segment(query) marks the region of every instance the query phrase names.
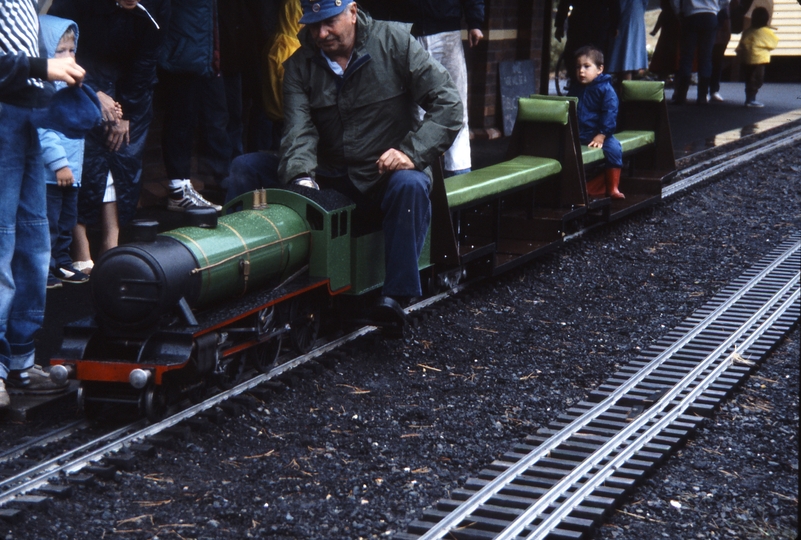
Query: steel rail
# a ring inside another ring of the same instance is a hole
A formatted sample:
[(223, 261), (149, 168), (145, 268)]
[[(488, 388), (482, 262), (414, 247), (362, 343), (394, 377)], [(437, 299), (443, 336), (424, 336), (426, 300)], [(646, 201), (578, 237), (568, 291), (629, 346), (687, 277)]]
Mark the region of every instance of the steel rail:
[[(103, 456), (120, 450), (131, 443), (159, 433), (224, 401), (256, 387), (322, 355), (338, 348), (344, 344), (376, 330), (375, 326), (365, 326), (351, 333), (329, 342), (306, 354), (296, 357), (234, 387), (214, 395), (200, 403), (185, 409), (159, 422), (141, 427), (148, 422), (141, 420), (115, 430), (94, 440), (38, 464), (0, 482), (0, 501), (0, 506), (17, 497), (40, 487), (59, 474), (70, 474), (78, 471), (90, 463), (100, 460)], [(456, 293), (466, 286), (461, 285), (412, 305), (406, 310), (415, 312)], [(99, 448), (94, 448), (107, 441), (112, 441)]]
[(7, 463), (19, 457), (32, 448), (45, 445), (65, 438), (80, 430), (84, 429), (90, 425), (89, 421), (81, 419), (71, 422), (68, 424), (8, 449), (0, 453), (0, 464)]
[(458, 509), (444, 518), (421, 536), (419, 540), (432, 540), (442, 538), (475, 510), (494, 496), (509, 483), (509, 480), (516, 477), (533, 463), (539, 460), (592, 421), (616, 404), (619, 399), (648, 376), (684, 346), (709, 326), (746, 294), (757, 286), (766, 277), (801, 248), (801, 242), (796, 242), (792, 247), (752, 278), (736, 292), (689, 331), (620, 386), (595, 407), (581, 415), (499, 475), (466, 500)]
[[(526, 540), (542, 539), (549, 533), (582, 501), (637, 451), (682, 414), (690, 404), (731, 365), (733, 357), (737, 354), (738, 340), (750, 332), (749, 336), (738, 346), (745, 350), (781, 317), (801, 295), (798, 289), (800, 271), (778, 292), (731, 335), (700, 362), (651, 407), (614, 436), (551, 488), (502, 532), (496, 536), (496, 540), (509, 540), (516, 537), (546, 510), (594, 468), (671, 405), (676, 398), (689, 387), (713, 364), (720, 363), (689, 392), (680, 402), (655, 424), (631, 442), (612, 460), (597, 472), (540, 524)], [(772, 309), (779, 306), (765, 321), (754, 327)], [(721, 362), (721, 355), (733, 347), (734, 351)], [(795, 288), (794, 292), (786, 299), (788, 292)]]
[[(704, 169), (705, 164), (699, 164), (688, 167), (686, 171), (690, 172), (700, 169), (702, 171), (663, 187), (662, 194), (662, 200), (668, 199), (698, 184), (730, 170), (762, 155), (801, 140), (801, 125), (773, 136), (773, 140), (765, 139), (753, 143), (745, 148), (746, 152), (742, 152), (743, 148), (738, 149), (710, 160), (713, 161), (724, 160), (720, 163)], [(730, 159), (725, 159), (729, 156), (737, 156)]]

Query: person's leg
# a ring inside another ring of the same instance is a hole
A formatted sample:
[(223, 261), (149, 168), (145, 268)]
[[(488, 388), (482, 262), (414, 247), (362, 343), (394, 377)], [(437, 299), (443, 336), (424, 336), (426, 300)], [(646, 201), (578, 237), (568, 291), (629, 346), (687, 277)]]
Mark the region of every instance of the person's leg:
[(49, 270), (51, 275), (59, 265), (57, 258), (60, 232), (60, 218), (62, 206), (62, 197), (61, 188), (54, 184), (46, 184), (47, 206), (47, 214), (49, 230), (51, 255), (50, 257)]
[(76, 268), (86, 274), (90, 274), (93, 267), (93, 262), (91, 257), (90, 248), (85, 224), (77, 223), (73, 230), (72, 254), (73, 264)]
[[(232, 159), (232, 151), (231, 140), (228, 133), (229, 115), (227, 110), (225, 80), (221, 77), (204, 77), (199, 80), (199, 111), (201, 118), (201, 146), (204, 150), (201, 158), (217, 183), (227, 177)], [(241, 108), (241, 95), (240, 97), (240, 110)]]
[(160, 76), (160, 84), (163, 91), (165, 115), (162, 130), (162, 153), (167, 176), (171, 180), (176, 179), (180, 180), (190, 178), (192, 153), (194, 136), (198, 118), (201, 113), (198, 106), (198, 76), (192, 75), (181, 75), (163, 71)]
[(264, 152), (256, 152), (239, 156), (233, 160), (228, 178), (223, 181), (223, 187), (227, 190), (225, 202), (226, 204), (235, 198), (245, 193), (261, 188), (280, 187), (278, 180), (278, 167), (280, 160), (276, 155)]
[(707, 96), (709, 89), (712, 72), (712, 51), (717, 31), (717, 16), (710, 13), (698, 15), (698, 73), (699, 81), (697, 89), (697, 104), (705, 104), (707, 101)]
[(686, 96), (689, 88), (698, 37), (698, 32), (696, 16), (682, 17), (681, 29), (680, 50), (679, 71), (676, 76), (676, 82), (672, 102), (678, 104), (682, 104), (686, 102)]
[(74, 229), (77, 224), (77, 206), (78, 188), (74, 187), (62, 188), (62, 199), (61, 212), (58, 225), (58, 236), (57, 247), (54, 257), (58, 265), (63, 266), (73, 266), (73, 260), (70, 254), (70, 250), (72, 243)]
[(242, 74), (223, 75), (225, 90), (226, 107), (228, 115), (227, 132), (231, 150), (230, 159), (234, 159), (244, 153), (244, 143), (243, 139), (244, 131), (244, 112), (243, 91)]
[(429, 198), (430, 180), (426, 174), (415, 170), (396, 171), (390, 177), (380, 206), (384, 214), (383, 226), (385, 242), (385, 279), (383, 287), (383, 295), (396, 298), (408, 298), (422, 295), (418, 264), (430, 222), (431, 206)]
[(747, 105), (755, 100), (757, 90), (755, 87), (755, 71), (756, 65), (748, 64), (744, 64), (742, 65), (744, 80), (745, 78), (745, 104)]
[(432, 57), (443, 65), (450, 75), (456, 86), (463, 105), (463, 121), (462, 126), (452, 146), (445, 152), (444, 163), (445, 174), (469, 172), (471, 168), (471, 161), (468, 118), (467, 70), (460, 30), (453, 32), (445, 32), (424, 38), (427, 43), (429, 51)]
[(756, 96), (759, 90), (764, 85), (765, 64), (762, 64), (754, 66), (753, 83), (752, 87), (753, 89), (753, 101), (756, 102)]
[(713, 101), (724, 101), (720, 93), (720, 86), (723, 66), (724, 56), (727, 45), (726, 43), (714, 43), (712, 51), (712, 69), (709, 90), (710, 95)]
[(622, 147), (619, 141), (615, 137), (611, 136), (605, 139), (603, 148), (606, 164), (605, 174), (606, 184), (606, 192), (611, 198), (622, 199), (626, 197), (619, 191), (619, 184), (622, 165)]
[[(15, 253), (17, 218), (17, 210), (20, 204), (20, 194), (26, 172), (27, 160), (27, 147), (31, 145), (30, 136), (26, 128), (27, 117), (26, 110), (4, 104), (0, 109), (0, 170), (4, 180), (0, 183), (0, 379), (6, 380), (11, 366), (11, 344), (8, 332), (12, 307), (16, 291), (16, 286), (13, 268)], [(0, 392), (3, 400), (2, 406), (8, 406), (7, 396), (3, 387)]]
[(11, 371), (9, 382), (28, 382), (27, 374), (22, 373), (34, 366), (34, 333), (41, 328), (44, 318), (46, 285), (50, 254), (49, 230), (46, 209), (46, 188), (41, 150), (36, 130), (28, 121), (27, 130), (21, 134), (27, 141), (22, 182), (19, 186), (19, 202), (16, 212), (16, 231), (11, 268), (15, 290), (8, 319), (6, 334), (11, 352), (9, 367)]
[(101, 244), (98, 251), (98, 256), (113, 248), (118, 246), (119, 240), (119, 224), (117, 208), (117, 204), (115, 200), (112, 202), (104, 202), (101, 211), (101, 229), (102, 231)]

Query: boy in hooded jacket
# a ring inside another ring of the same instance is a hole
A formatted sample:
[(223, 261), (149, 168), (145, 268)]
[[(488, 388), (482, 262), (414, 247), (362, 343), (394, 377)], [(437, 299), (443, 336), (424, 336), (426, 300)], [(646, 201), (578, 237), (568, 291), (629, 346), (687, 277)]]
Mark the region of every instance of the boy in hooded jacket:
[[(50, 235), (51, 256), (47, 287), (52, 288), (60, 287), (62, 282), (73, 283), (83, 283), (89, 280), (87, 275), (74, 268), (70, 253), (70, 247), (72, 240), (72, 230), (77, 222), (78, 191), (80, 184), (84, 150), (84, 139), (67, 138), (64, 134), (52, 129), (37, 128), (44, 162), (47, 197), (47, 213)], [(48, 15), (39, 15), (42, 40), (49, 58), (75, 57), (78, 37), (78, 26), (72, 21)], [(59, 81), (54, 83), (57, 90), (66, 87), (66, 83)]]
[(579, 127), (579, 139), (582, 145), (586, 145), (592, 148), (602, 148), (605, 160), (605, 172), (587, 182), (588, 195), (595, 197), (607, 196), (618, 199), (626, 198), (619, 190), (620, 177), (622, 166), (622, 148), (620, 142), (614, 137), (619, 101), (611, 83), (611, 77), (603, 73), (604, 63), (603, 52), (592, 46), (579, 48), (575, 55), (577, 85), (571, 85), (569, 94), (578, 98), (577, 112)]

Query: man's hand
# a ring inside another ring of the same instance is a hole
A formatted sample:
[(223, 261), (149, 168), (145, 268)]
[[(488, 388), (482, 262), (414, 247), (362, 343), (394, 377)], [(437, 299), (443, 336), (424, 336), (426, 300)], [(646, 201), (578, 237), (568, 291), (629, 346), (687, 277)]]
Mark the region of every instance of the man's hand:
[(117, 125), (122, 117), (122, 111), (120, 106), (112, 97), (101, 91), (96, 93), (101, 105), (101, 111), (103, 122), (109, 125)]
[(415, 168), (414, 164), (406, 154), (396, 149), (388, 149), (377, 161), (379, 173), (392, 172), (400, 170), (411, 170)]
[(73, 173), (69, 167), (63, 167), (55, 172), (58, 187), (68, 187), (72, 186), (74, 182), (74, 178)]
[(469, 45), (471, 48), (477, 45), (484, 36), (480, 29), (470, 29), (468, 35), (469, 41)]
[(593, 148), (602, 148), (605, 140), (606, 136), (602, 134), (597, 134), (588, 145), (588, 147)]
[(71, 57), (63, 57), (59, 58), (52, 58), (47, 60), (47, 77), (48, 81), (65, 81), (69, 86), (80, 85), (85, 75), (85, 70), (75, 62), (75, 59)]
[(129, 120), (119, 120), (119, 122), (115, 125), (109, 127), (106, 143), (109, 150), (116, 153), (122, 146), (123, 142), (129, 144)]

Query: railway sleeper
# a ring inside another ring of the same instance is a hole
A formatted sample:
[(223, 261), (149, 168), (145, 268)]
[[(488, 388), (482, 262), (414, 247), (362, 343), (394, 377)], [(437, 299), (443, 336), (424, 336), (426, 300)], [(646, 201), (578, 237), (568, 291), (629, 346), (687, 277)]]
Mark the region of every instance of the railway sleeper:
[[(539, 497), (523, 496), (519, 496), (508, 494), (504, 490), (490, 498), (487, 504), (499, 508), (506, 508), (524, 510), (530, 507)], [(588, 505), (577, 505), (571, 514), (578, 518), (586, 519), (594, 521), (599, 521), (605, 518), (608, 513), (604, 508), (600, 507), (586, 506)], [(469, 499), (472, 493), (465, 490), (457, 490), (462, 497), (458, 496), (455, 492), (451, 493), (451, 499), (442, 499), (437, 502), (437, 509), (444, 511), (453, 511), (465, 501)], [(543, 494), (546, 490), (541, 490)]]
[[(519, 517), (527, 507), (519, 508), (489, 504), (484, 504), (472, 512), (468, 520), (472, 520), (478, 518), (489, 520), (493, 522), (500, 521), (507, 524), (513, 521)], [(574, 512), (570, 512), (569, 521), (562, 522), (562, 526), (566, 529), (586, 532), (594, 528), (597, 523), (597, 519), (581, 517)], [(456, 507), (449, 505), (445, 508), (440, 507), (441, 500), (436, 509), (426, 511), (423, 515), (442, 515), (446, 516)], [(547, 513), (552, 512), (558, 505), (550, 505)], [(458, 501), (451, 501), (451, 503), (458, 505)]]
[(73, 491), (72, 486), (66, 485), (52, 484), (48, 483), (41, 487), (36, 490), (52, 497), (63, 498), (67, 498), (71, 496)]
[[(667, 429), (650, 439), (652, 443), (664, 444), (675, 447), (683, 443), (689, 435), (687, 431), (679, 431)], [(585, 426), (581, 432), (586, 434), (597, 435), (608, 439), (616, 435), (620, 431), (613, 429), (606, 429), (589, 426)], [(566, 424), (559, 424), (557, 423), (552, 425), (553, 428), (560, 429), (566, 427)]]
[[(574, 470), (576, 466), (581, 464), (581, 460), (578, 462), (572, 459), (561, 458), (554, 456), (553, 452), (547, 457), (545, 457), (536, 462), (538, 466), (546, 466), (553, 470), (561, 470), (566, 474)], [(503, 454), (502, 458), (493, 462), (490, 466), (491, 468), (495, 463), (514, 464), (526, 457), (527, 453), (508, 452)], [(634, 460), (628, 460), (626, 463), (626, 469), (617, 469), (624, 470), (633, 469), (633, 477), (640, 476), (638, 470), (647, 470), (654, 465), (650, 462), (646, 462)], [(627, 474), (621, 474), (623, 477)]]
[[(577, 454), (582, 454), (589, 456), (604, 444), (603, 439), (596, 443), (591, 443), (570, 439), (568, 439), (552, 452), (571, 452)], [(669, 448), (658, 445), (646, 445), (635, 455), (646, 461), (651, 461), (658, 464), (663, 462), (670, 452)], [(536, 442), (543, 443), (549, 439), (545, 437), (530, 436), (526, 438), (526, 442)], [(521, 445), (519, 449), (531, 448), (531, 451), (539, 446), (537, 445), (533, 446)]]
[[(606, 485), (620, 488), (629, 491), (635, 487), (638, 479), (642, 477), (643, 472), (621, 467), (615, 471), (616, 474), (607, 478)], [(569, 471), (557, 468), (540, 466), (535, 465), (527, 469), (522, 475), (524, 477), (532, 477), (551, 480), (555, 484), (563, 479)], [(489, 465), (490, 468), (497, 468), (502, 471), (515, 463), (510, 462), (496, 461)]]
[[(527, 472), (540, 475), (558, 480), (562, 479), (574, 470), (576, 466), (581, 464), (573, 461), (549, 458), (544, 458), (535, 465), (528, 468)], [(615, 469), (615, 475), (623, 479), (640, 480), (644, 475), (646, 471), (633, 467), (629, 467), (629, 463), (627, 460), (625, 466)], [(525, 455), (513, 454), (508, 459), (496, 460), (491, 463), (488, 467), (502, 469), (509, 468)], [(594, 468), (590, 475), (594, 474), (596, 468)], [(637, 465), (646, 465), (644, 462)]]
[[(472, 515), (449, 533), (449, 538), (454, 538), (460, 540), (480, 540), (493, 538), (510, 525), (508, 520)], [(585, 537), (586, 533), (590, 531), (593, 525), (590, 521), (578, 518), (569, 517), (562, 521), (559, 525), (548, 537), (554, 539), (577, 540)], [(429, 509), (422, 517), (428, 521), (416, 520), (409, 525), (408, 532), (424, 534), (434, 524), (447, 517), (448, 513)], [(524, 530), (523, 535), (528, 534), (529, 530)], [(417, 525), (413, 529), (412, 525)]]
[[(515, 493), (514, 489), (526, 490), (532, 487), (539, 488), (550, 489), (558, 482), (552, 479), (541, 477), (525, 473), (516, 479), (514, 483), (504, 487), (504, 493), (517, 494), (521, 496), (525, 496), (524, 492)], [(609, 483), (596, 489), (592, 494), (602, 497), (610, 498), (613, 501), (627, 493), (630, 482), (626, 482), (624, 486), (620, 486)], [(479, 472), (478, 479), (470, 479), (465, 485), (465, 487), (476, 485), (470, 482), (484, 481), (475, 489), (479, 489), (488, 482), (496, 478), (501, 471), (496, 471), (484, 469)], [(595, 505), (585, 500), (585, 504)]]
[[(539, 499), (542, 495), (548, 492), (549, 487), (539, 486), (521, 486), (517, 484), (509, 484), (493, 497), (493, 501), (496, 497), (507, 498), (529, 505), (530, 501)], [(607, 513), (614, 505), (617, 497), (623, 494), (623, 490), (613, 489), (604, 489), (601, 495), (598, 490), (583, 500), (582, 505), (592, 509), (588, 512), (593, 515), (597, 512)], [(478, 491), (487, 485), (488, 481), (475, 478), (470, 478), (464, 487), (453, 491), (450, 495), (455, 500), (466, 501)]]

